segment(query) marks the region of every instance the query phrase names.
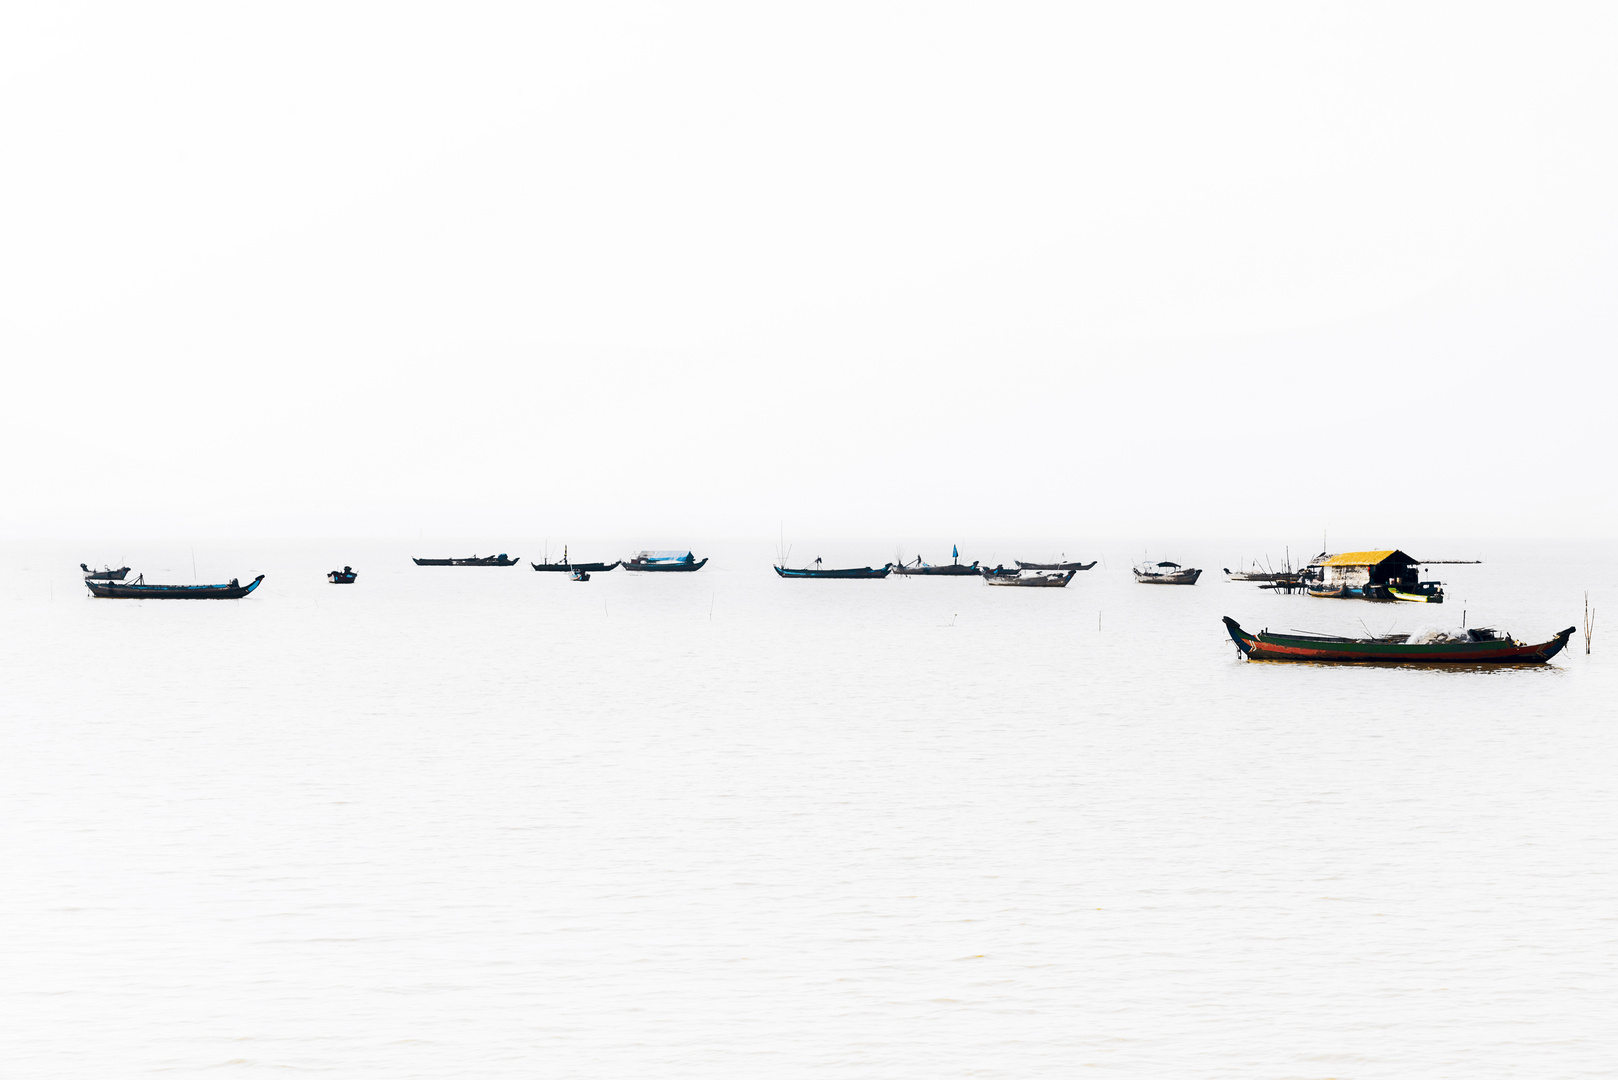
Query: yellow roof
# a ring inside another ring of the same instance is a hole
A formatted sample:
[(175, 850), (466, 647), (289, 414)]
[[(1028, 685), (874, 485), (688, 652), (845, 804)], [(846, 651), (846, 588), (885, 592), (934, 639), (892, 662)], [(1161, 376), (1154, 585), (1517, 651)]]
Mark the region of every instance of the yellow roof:
[(1376, 565), (1396, 555), (1402, 555), (1407, 561), (1415, 562), (1408, 555), (1396, 549), (1385, 550), (1353, 552), (1338, 554), (1322, 560), (1321, 566), (1365, 566)]

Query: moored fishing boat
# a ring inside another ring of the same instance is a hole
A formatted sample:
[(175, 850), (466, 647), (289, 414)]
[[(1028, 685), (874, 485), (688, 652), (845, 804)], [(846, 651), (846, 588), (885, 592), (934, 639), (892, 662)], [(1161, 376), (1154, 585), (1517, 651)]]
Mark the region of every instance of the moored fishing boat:
[(1564, 648), (1577, 627), (1570, 627), (1539, 644), (1527, 644), (1492, 629), (1480, 628), (1448, 634), (1425, 635), (1429, 640), (1412, 641), (1410, 635), (1394, 634), (1370, 638), (1353, 638), (1301, 633), (1245, 632), (1234, 619), (1223, 617), (1225, 628), (1242, 654), (1249, 660), (1302, 661), (1336, 663), (1458, 664), (1537, 664), (1547, 662)]
[(104, 598), (139, 598), (210, 599), (239, 599), (254, 591), (265, 578), (262, 574), (243, 587), (236, 578), (226, 584), (196, 585), (161, 585), (144, 583), (144, 574), (133, 583), (106, 582), (87, 580), (86, 585), (94, 596)]
[(1023, 571), (1007, 574), (996, 574), (986, 571), (983, 575), (984, 582), (989, 585), (999, 586), (1045, 588), (1059, 588), (1066, 587), (1076, 573), (1077, 569), (1071, 569), (1065, 572), (1043, 571)]
[(1187, 569), (1176, 563), (1168, 561), (1162, 561), (1155, 563), (1145, 563), (1132, 569), (1137, 583), (1168, 585), (1195, 585), (1202, 572), (1202, 569)]
[(789, 568), (779, 565), (772, 567), (779, 577), (799, 579), (881, 579), (887, 577), (893, 568), (891, 563), (878, 568), (868, 566), (855, 568), (821, 568), (822, 559), (817, 558), (812, 567), (798, 568)]
[(569, 572), (577, 569), (581, 569), (587, 572), (605, 572), (610, 571), (620, 565), (619, 560), (610, 563), (602, 562), (574, 562), (570, 560), (567, 547), (564, 546), (563, 560), (558, 563), (552, 563), (547, 559), (539, 563), (529, 562), (534, 571)]
[(513, 566), (519, 563), (521, 558), (510, 558), (502, 552), (499, 556), (437, 559), (413, 557), (413, 562), (419, 566)]
[(980, 572), (979, 562), (975, 560), (969, 564), (959, 564), (958, 546), (952, 545), (952, 563), (947, 565), (936, 565), (926, 564), (919, 554), (913, 563), (892, 564), (893, 573), (903, 576), (977, 576)]
[(1297, 576), (1289, 571), (1278, 572), (1260, 571), (1232, 571), (1227, 568), (1222, 568), (1227, 580), (1235, 582), (1256, 582), (1265, 583), (1282, 581)]
[(357, 578), (357, 572), (350, 567), (345, 565), (341, 570), (333, 570), (326, 575), (329, 582), (335, 584), (353, 584)]
[(631, 558), (620, 563), (627, 571), (654, 572), (693, 572), (701, 569), (709, 559), (696, 560), (693, 553), (689, 551), (640, 551)]
[(1053, 563), (1042, 563), (1019, 560), (1015, 560), (1017, 567), (1022, 570), (1049, 571), (1086, 571), (1091, 569), (1097, 564), (1096, 560), (1086, 563), (1077, 561), (1069, 562), (1061, 561)]
[(130, 568), (126, 566), (115, 569), (108, 567), (93, 572), (86, 564), (81, 563), (81, 569), (84, 573), (86, 580), (115, 581), (120, 581), (124, 579)]

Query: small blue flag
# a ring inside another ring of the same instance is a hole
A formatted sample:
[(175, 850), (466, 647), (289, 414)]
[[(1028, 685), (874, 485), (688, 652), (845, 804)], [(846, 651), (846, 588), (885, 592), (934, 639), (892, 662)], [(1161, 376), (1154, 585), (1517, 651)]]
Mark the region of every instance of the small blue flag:
[(952, 558), (958, 558), (959, 555), (958, 550), (958, 546), (952, 546)]

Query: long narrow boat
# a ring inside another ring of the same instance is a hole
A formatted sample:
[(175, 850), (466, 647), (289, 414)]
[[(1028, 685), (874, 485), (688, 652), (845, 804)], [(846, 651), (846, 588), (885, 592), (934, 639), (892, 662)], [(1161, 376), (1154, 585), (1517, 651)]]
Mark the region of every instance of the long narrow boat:
[(554, 563), (546, 562), (530, 564), (534, 571), (569, 572), (580, 570), (588, 572), (608, 572), (620, 566), (622, 561), (615, 561), (610, 563), (602, 562), (566, 562)]
[(112, 583), (86, 580), (86, 584), (93, 596), (106, 598), (239, 599), (254, 591), (265, 577), (261, 574), (243, 587), (236, 578), (226, 584), (196, 585), (161, 585), (144, 583), (142, 576), (132, 583)]
[(520, 558), (510, 558), (503, 553), (498, 556), (442, 559), (420, 558), (413, 557), (413, 562), (419, 566), (511, 566), (518, 565)]
[(86, 580), (113, 581), (120, 581), (124, 579), (130, 568), (126, 566), (115, 569), (108, 567), (101, 570), (93, 571), (85, 564), (81, 562), (81, 569), (84, 573)]
[(1018, 568), (1024, 570), (1049, 571), (1085, 571), (1094, 567), (1098, 563), (1094, 560), (1088, 563), (1076, 562), (1041, 563), (1016, 560)]
[(926, 564), (918, 557), (914, 563), (903, 565), (895, 564), (892, 568), (893, 573), (904, 576), (978, 576), (982, 570), (977, 560), (967, 564), (954, 563), (946, 565), (936, 565)]
[(1526, 644), (1494, 630), (1480, 628), (1464, 632), (1458, 640), (1411, 642), (1408, 635), (1389, 635), (1373, 638), (1350, 638), (1292, 632), (1281, 634), (1268, 632), (1250, 633), (1229, 617), (1224, 617), (1225, 627), (1241, 653), (1249, 660), (1303, 661), (1336, 663), (1461, 664), (1543, 664), (1565, 648), (1576, 627), (1569, 627), (1542, 644)]
[(879, 568), (873, 568), (869, 566), (854, 568), (837, 568), (825, 569), (817, 567), (789, 568), (777, 565), (773, 567), (776, 573), (782, 578), (805, 579), (881, 579), (887, 577), (893, 568), (891, 563)]
[(1061, 588), (1067, 586), (1077, 571), (1070, 569), (1064, 573), (1039, 571), (1031, 572), (1019, 572), (1015, 574), (997, 574), (985, 572), (983, 576), (986, 584), (997, 586), (1049, 588)]
[(1297, 575), (1286, 571), (1279, 572), (1259, 571), (1232, 571), (1227, 568), (1223, 568), (1228, 581), (1239, 582), (1274, 582), (1281, 581)]

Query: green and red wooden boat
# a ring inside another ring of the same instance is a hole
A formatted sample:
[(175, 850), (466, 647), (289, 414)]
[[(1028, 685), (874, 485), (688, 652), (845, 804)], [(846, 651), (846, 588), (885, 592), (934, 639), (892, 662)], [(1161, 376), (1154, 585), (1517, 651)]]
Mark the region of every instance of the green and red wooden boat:
[(262, 574), (244, 586), (235, 578), (227, 584), (179, 585), (146, 584), (142, 575), (133, 583), (89, 580), (85, 582), (93, 596), (103, 598), (142, 598), (211, 599), (240, 599), (253, 592), (265, 578)]
[(1228, 616), (1223, 618), (1226, 628), (1241, 653), (1249, 660), (1300, 661), (1338, 663), (1382, 663), (1431, 665), (1544, 664), (1565, 648), (1576, 627), (1569, 627), (1542, 644), (1525, 644), (1495, 630), (1479, 628), (1448, 636), (1446, 640), (1411, 642), (1406, 634), (1361, 639), (1291, 632), (1283, 634), (1269, 632), (1249, 633)]

